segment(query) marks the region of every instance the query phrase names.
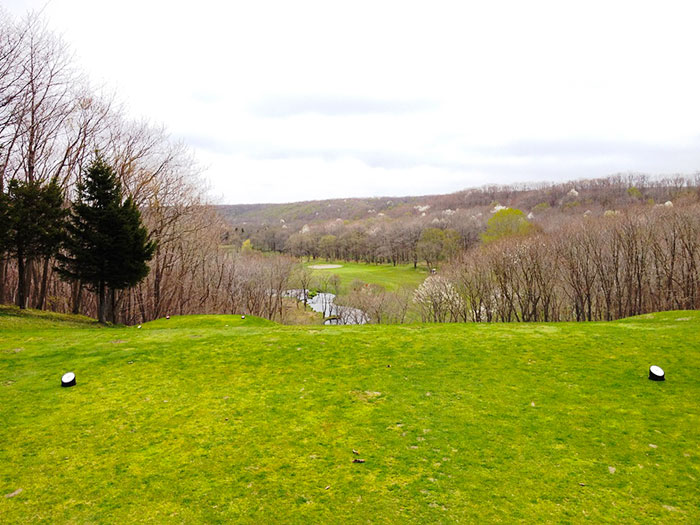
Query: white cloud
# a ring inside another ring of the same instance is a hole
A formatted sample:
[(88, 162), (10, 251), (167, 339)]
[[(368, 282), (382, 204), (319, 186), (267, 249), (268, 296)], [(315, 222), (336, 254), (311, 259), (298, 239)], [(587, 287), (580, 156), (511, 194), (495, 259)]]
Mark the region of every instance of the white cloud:
[[(44, 10), (52, 27), (63, 33), (92, 77), (115, 88), (135, 116), (149, 116), (192, 144), (217, 194), (227, 202), (282, 201), (340, 196), (395, 195), (451, 191), (475, 184), (601, 176), (618, 171), (685, 172), (700, 169), (700, 71), (695, 65), (700, 36), (695, 26), (700, 14), (697, 2), (505, 2), (217, 2), (206, 0), (197, 2), (52, 0)], [(5, 7), (19, 15), (27, 7), (41, 8), (45, 0), (12, 1)]]

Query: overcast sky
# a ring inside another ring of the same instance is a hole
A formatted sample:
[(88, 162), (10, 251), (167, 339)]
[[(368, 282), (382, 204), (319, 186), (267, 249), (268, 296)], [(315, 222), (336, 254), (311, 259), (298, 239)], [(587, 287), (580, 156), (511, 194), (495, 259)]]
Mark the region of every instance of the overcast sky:
[[(132, 115), (165, 124), (174, 137), (182, 138), (193, 148), (219, 203), (281, 202), (324, 198), (442, 193), (485, 184), (597, 177), (619, 172), (688, 173), (700, 170), (700, 30), (700, 2), (646, 1), (423, 1), (243, 1), (51, 0), (44, 10), (50, 26), (72, 45), (79, 62), (95, 82), (113, 87)], [(46, 0), (2, 0), (5, 8), (16, 15), (45, 6)]]

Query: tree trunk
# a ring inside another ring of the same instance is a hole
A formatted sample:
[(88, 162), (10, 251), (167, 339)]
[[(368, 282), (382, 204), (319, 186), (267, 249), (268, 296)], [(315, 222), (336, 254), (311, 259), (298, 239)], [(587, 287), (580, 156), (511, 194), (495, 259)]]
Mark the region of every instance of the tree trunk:
[(76, 315), (80, 313), (83, 287), (82, 282), (78, 280), (74, 282), (73, 289), (73, 297), (72, 314)]
[(108, 290), (109, 304), (109, 318), (112, 324), (116, 324), (116, 311), (115, 290), (111, 288)]
[(105, 308), (104, 306), (105, 314), (105, 322), (113, 322), (113, 290), (105, 285)]
[(22, 250), (18, 250), (17, 256), (18, 264), (18, 287), (17, 291), (16, 304), (20, 309), (26, 309), (27, 275), (27, 267), (23, 252)]
[(40, 281), (38, 260), (34, 258), (32, 259), (28, 259), (27, 264), (28, 277), (27, 280), (26, 303), (29, 306), (36, 303), (36, 296), (34, 299), (34, 303), (32, 303), (32, 283), (39, 283)]
[(98, 322), (104, 324), (106, 317), (106, 305), (107, 303), (105, 295), (106, 295), (106, 289), (104, 281), (100, 281), (98, 287)]
[(6, 285), (7, 265), (7, 260), (4, 258), (0, 258), (0, 304), (5, 304), (5, 289)]
[(43, 309), (45, 305), (47, 287), (48, 283), (49, 265), (50, 257), (45, 257), (42, 272), (40, 291), (35, 307), (38, 309)]

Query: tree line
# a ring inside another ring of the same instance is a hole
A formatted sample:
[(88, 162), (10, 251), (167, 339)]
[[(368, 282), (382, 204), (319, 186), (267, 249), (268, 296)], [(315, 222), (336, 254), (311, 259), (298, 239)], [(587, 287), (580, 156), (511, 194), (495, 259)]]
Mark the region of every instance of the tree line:
[(438, 322), (583, 321), (610, 320), (657, 311), (700, 308), (700, 206), (695, 204), (685, 207), (631, 209), (624, 213), (595, 218), (584, 218), (553, 232), (504, 238), (463, 253), (449, 264), (440, 275), (429, 277), (416, 292), (415, 299), (425, 320)]
[[(245, 215), (245, 221), (226, 230), (222, 241), (235, 246), (248, 242), (259, 251), (287, 253), (300, 258), (338, 260), (375, 263), (438, 265), (460, 252), (478, 245), (494, 213), (523, 210), (523, 216), (535, 230), (552, 231), (586, 216), (597, 217), (629, 208), (650, 207), (668, 202), (681, 202), (697, 199), (700, 194), (700, 175), (691, 176), (651, 177), (643, 175), (613, 176), (601, 179), (581, 180), (565, 184), (544, 184), (529, 186), (489, 186), (442, 196), (424, 197), (426, 204), (402, 203), (396, 206), (392, 200), (381, 199), (375, 200), (350, 199), (337, 209), (339, 214), (345, 213), (347, 217), (311, 219), (307, 210), (323, 210), (328, 206), (341, 205), (335, 201), (321, 201), (297, 209), (291, 205), (256, 206), (254, 215)], [(353, 211), (355, 206), (375, 207)], [(270, 219), (282, 214), (288, 218)]]
[(700, 204), (695, 200), (673, 206), (642, 206), (600, 216), (583, 216), (547, 230), (528, 223), (520, 210), (503, 209), (491, 217), (479, 243), (467, 250), (461, 251), (431, 275), (408, 297), (405, 290), (395, 293), (359, 283), (338, 303), (368, 312), (366, 321), (374, 323), (400, 323), (418, 318), (426, 322), (510, 322), (607, 321), (664, 310), (687, 310), (700, 308)]
[(643, 206), (601, 216), (584, 216), (548, 231), (528, 223), (519, 210), (505, 209), (493, 214), (479, 244), (458, 253), (410, 294), (405, 290), (389, 292), (379, 287), (357, 283), (337, 303), (368, 312), (367, 323), (401, 323), (419, 318), (426, 322), (512, 322), (607, 321), (659, 311), (700, 309), (700, 203), (692, 201), (677, 206)]

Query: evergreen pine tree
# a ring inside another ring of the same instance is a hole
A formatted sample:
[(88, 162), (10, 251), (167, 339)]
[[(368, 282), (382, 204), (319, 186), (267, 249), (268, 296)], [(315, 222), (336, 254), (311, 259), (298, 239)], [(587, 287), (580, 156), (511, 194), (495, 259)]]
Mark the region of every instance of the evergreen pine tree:
[(55, 179), (43, 186), (37, 181), (24, 182), (13, 179), (8, 185), (7, 206), (5, 218), (8, 228), (6, 234), (8, 251), (17, 259), (18, 269), (18, 287), (16, 303), (21, 309), (26, 308), (30, 289), (29, 274), (30, 262), (39, 256), (49, 259), (57, 253), (64, 234), (66, 211), (63, 207), (63, 193)]
[[(140, 212), (130, 197), (123, 202), (121, 186), (111, 167), (98, 155), (87, 170), (84, 179), (78, 186), (77, 200), (73, 203), (67, 227), (68, 236), (64, 245), (66, 253), (59, 258), (60, 264), (59, 271), (62, 277), (87, 283), (98, 296), (98, 318), (100, 322), (106, 322), (108, 305), (108, 292), (133, 286), (145, 278), (149, 270), (147, 263), (152, 257), (156, 244), (148, 240), (148, 233), (142, 224)], [(114, 310), (110, 319), (114, 321)]]

